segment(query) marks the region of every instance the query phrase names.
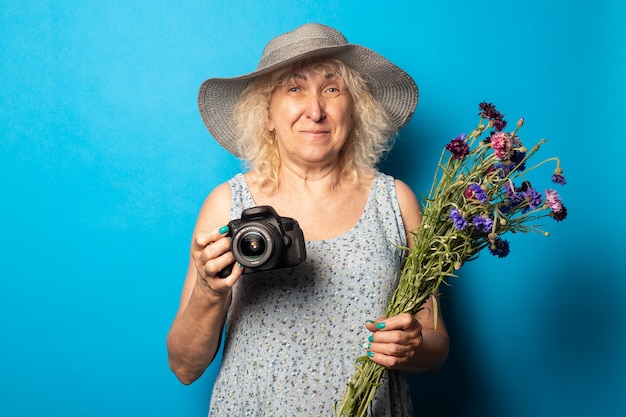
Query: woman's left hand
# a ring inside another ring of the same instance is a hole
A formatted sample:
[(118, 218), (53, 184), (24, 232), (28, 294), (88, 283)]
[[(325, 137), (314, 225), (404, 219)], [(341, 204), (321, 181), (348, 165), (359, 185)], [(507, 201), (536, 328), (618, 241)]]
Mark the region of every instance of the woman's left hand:
[(409, 368), (423, 343), (422, 327), (418, 320), (413, 316), (407, 313), (402, 313), (397, 316), (377, 320), (373, 322), (369, 321), (366, 324), (366, 328), (372, 332), (364, 346), (367, 350), (367, 354), (372, 361), (391, 369), (402, 369)]

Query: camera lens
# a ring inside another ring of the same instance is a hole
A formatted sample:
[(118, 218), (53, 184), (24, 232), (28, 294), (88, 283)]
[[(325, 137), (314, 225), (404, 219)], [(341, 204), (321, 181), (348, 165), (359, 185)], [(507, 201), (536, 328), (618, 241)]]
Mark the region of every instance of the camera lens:
[(234, 256), (237, 261), (246, 267), (266, 270), (272, 268), (279, 261), (282, 254), (282, 239), (280, 234), (273, 226), (257, 222), (251, 222), (237, 230), (233, 236), (231, 248)]
[(240, 252), (246, 259), (252, 260), (258, 260), (262, 256), (266, 249), (266, 242), (264, 238), (260, 233), (256, 232), (249, 232), (242, 237), (239, 244)]

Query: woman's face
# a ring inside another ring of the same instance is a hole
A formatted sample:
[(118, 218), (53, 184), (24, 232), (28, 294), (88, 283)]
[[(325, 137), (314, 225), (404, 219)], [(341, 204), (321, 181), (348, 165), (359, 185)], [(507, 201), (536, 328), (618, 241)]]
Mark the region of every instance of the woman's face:
[(353, 124), (352, 111), (352, 99), (341, 80), (331, 71), (318, 72), (306, 67), (295, 73), (292, 78), (276, 88), (270, 99), (267, 127), (269, 131), (274, 131), (281, 158), (289, 160), (301, 166), (327, 165), (336, 163), (340, 152), (345, 143)]

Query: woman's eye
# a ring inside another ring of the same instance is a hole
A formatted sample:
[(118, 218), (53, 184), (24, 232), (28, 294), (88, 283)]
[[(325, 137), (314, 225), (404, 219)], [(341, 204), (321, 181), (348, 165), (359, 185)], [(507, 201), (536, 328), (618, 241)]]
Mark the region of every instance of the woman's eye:
[(340, 95), (341, 94), (341, 90), (337, 87), (329, 87), (323, 91), (323, 94), (328, 97), (336, 97)]

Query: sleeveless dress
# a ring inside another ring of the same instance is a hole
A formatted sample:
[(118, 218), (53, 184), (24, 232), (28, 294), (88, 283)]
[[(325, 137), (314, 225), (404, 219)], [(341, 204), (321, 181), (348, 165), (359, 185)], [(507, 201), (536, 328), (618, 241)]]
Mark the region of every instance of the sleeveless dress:
[[(401, 217), (393, 178), (377, 172), (364, 211), (356, 225), (347, 233), (332, 239), (306, 242), (307, 258), (303, 264), (295, 268), (244, 275), (233, 288), (233, 297), (226, 323), (226, 336), (221, 368), (214, 385), (209, 414), (213, 417), (242, 417), (246, 416), (299, 417), (303, 416), (334, 417), (348, 382), (355, 370), (355, 360), (366, 353), (362, 345), (371, 333), (364, 326), (365, 321), (384, 315), (388, 298), (395, 289), (404, 254), (398, 247), (406, 245), (406, 235)], [(403, 374), (387, 370), (377, 391), (369, 415), (377, 417), (404, 417), (413, 416), (409, 388)], [(232, 219), (239, 218), (244, 209), (256, 206), (243, 175), (238, 174), (229, 181), (232, 191)]]

